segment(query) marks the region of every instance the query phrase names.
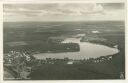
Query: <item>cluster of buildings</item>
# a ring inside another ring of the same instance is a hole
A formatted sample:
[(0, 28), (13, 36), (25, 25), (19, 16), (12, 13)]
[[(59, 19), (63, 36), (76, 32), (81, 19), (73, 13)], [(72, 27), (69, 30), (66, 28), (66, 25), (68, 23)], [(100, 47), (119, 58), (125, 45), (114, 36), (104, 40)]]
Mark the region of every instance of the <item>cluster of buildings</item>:
[(68, 65), (73, 64), (88, 64), (95, 63), (93, 64), (98, 63), (106, 63), (111, 62), (112, 58), (112, 56), (101, 56), (103, 57), (95, 58), (84, 59), (78, 60), (66, 58), (62, 59), (51, 58), (47, 58), (42, 60), (43, 59), (38, 59), (37, 61), (38, 65), (47, 64), (70, 64)]
[[(68, 57), (63, 59), (52, 58), (48, 58), (41, 60), (43, 59), (35, 59), (36, 64), (39, 64), (37, 65), (42, 64), (77, 64), (82, 63), (80, 64), (93, 63), (98, 63), (102, 62), (111, 61), (112, 60), (112, 56), (100, 56), (102, 57), (94, 58), (85, 59), (77, 60), (69, 59)], [(32, 61), (32, 57), (31, 59), (32, 56), (24, 52), (21, 52), (11, 51), (7, 54), (5, 54), (4, 59), (4, 64), (9, 64), (15, 66), (17, 64), (21, 65), (23, 63), (24, 64), (28, 62)]]
[(4, 55), (4, 68), (5, 72), (7, 69), (12, 71), (14, 72), (7, 72), (10, 73), (13, 75), (16, 75), (13, 77), (17, 77), (13, 79), (30, 79), (28, 77), (31, 71), (31, 66), (29, 66), (26, 64), (32, 60), (32, 56), (28, 54), (25, 52), (10, 51), (10, 52)]
[(26, 62), (31, 60), (31, 56), (28, 54), (24, 52), (22, 52), (10, 51), (10, 52), (4, 55), (4, 64), (12, 64), (12, 65), (16, 64), (16, 62), (22, 63), (20, 62)]
[[(104, 63), (111, 62), (112, 58), (112, 56), (104, 56), (97, 58), (91, 58), (87, 59), (75, 60), (67, 58), (61, 59), (54, 58), (38, 59), (34, 59), (34, 61), (33, 63), (32, 60), (32, 55), (25, 53), (27, 52), (22, 52), (10, 51), (9, 53), (5, 54), (4, 59), (4, 66), (7, 66), (12, 68), (14, 72), (15, 71), (17, 73), (17, 77), (20, 77), (22, 79), (29, 79), (28, 75), (29, 77), (29, 75), (32, 71), (32, 66), (39, 66), (45, 64), (65, 64), (69, 65), (76, 64), (90, 64), (95, 63), (93, 64), (100, 63)], [(25, 64), (28, 62), (29, 62), (33, 64), (34, 62), (34, 64), (35, 65), (29, 66)]]

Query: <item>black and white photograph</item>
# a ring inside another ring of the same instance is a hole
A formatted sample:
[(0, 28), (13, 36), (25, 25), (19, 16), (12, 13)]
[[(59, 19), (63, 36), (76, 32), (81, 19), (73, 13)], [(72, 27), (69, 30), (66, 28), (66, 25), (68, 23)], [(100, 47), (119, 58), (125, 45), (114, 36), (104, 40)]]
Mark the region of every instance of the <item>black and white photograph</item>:
[(68, 3), (56, 2), (52, 3), (48, 3), (19, 3), (18, 4), (14, 3), (4, 3), (3, 6), (3, 80), (35, 80), (125, 80), (126, 75), (125, 68), (125, 9), (125, 2), (110, 2), (112, 3), (104, 2), (105, 3), (96, 2), (90, 3), (92, 2), (84, 3), (81, 2), (77, 3), (72, 2)]

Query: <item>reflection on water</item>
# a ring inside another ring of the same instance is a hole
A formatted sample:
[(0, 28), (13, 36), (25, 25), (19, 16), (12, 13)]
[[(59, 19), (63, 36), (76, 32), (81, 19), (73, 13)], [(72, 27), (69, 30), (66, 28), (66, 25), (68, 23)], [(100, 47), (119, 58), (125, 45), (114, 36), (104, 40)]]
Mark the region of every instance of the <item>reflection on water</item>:
[(102, 56), (112, 55), (117, 53), (120, 51), (118, 49), (109, 47), (107, 46), (94, 44), (87, 42), (80, 42), (80, 38), (69, 38), (65, 39), (62, 43), (70, 43), (68, 42), (78, 43), (80, 46), (80, 51), (78, 52), (72, 52), (58, 53), (46, 53), (34, 54), (35, 57), (39, 59), (51, 58), (55, 58), (62, 59), (68, 57), (70, 59), (77, 59), (77, 60), (81, 59), (94, 58)]

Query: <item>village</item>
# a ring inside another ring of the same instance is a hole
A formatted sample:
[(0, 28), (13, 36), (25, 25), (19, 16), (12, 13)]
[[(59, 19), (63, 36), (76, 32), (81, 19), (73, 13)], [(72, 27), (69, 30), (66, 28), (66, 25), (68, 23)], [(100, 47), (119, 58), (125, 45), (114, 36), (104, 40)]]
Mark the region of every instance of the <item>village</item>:
[[(15, 76), (11, 76), (14, 77), (10, 79), (30, 79), (29, 76), (29, 75), (33, 70), (34, 67), (39, 66), (46, 64), (50, 64), (57, 65), (57, 64), (64, 65), (64, 64), (66, 65), (81, 64), (100, 64), (100, 63), (104, 64), (111, 63), (112, 59), (112, 56), (103, 56), (96, 58), (92, 58), (77, 60), (70, 59), (66, 57), (63, 59), (51, 58), (47, 58), (43, 60), (41, 59), (37, 59), (30, 54), (25, 53), (27, 52), (22, 52), (10, 51), (9, 53), (5, 55), (4, 60), (5, 72), (8, 69), (10, 69), (14, 72), (9, 72), (14, 74), (11, 74)], [(6, 74), (5, 77), (4, 79), (6, 79)], [(14, 73), (15, 71), (15, 74)]]

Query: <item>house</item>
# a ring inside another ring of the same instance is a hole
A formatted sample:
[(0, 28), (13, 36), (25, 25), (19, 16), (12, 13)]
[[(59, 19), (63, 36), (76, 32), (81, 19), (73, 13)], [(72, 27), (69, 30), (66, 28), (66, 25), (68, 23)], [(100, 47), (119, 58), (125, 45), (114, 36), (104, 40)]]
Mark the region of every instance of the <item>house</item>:
[(69, 64), (69, 65), (74, 63), (72, 62), (74, 61), (70, 61), (66, 63)]

